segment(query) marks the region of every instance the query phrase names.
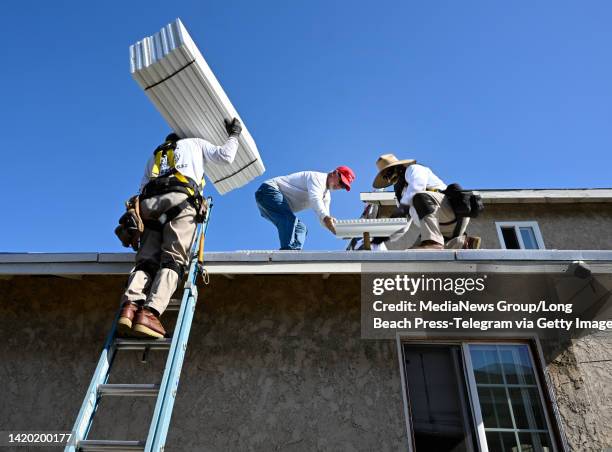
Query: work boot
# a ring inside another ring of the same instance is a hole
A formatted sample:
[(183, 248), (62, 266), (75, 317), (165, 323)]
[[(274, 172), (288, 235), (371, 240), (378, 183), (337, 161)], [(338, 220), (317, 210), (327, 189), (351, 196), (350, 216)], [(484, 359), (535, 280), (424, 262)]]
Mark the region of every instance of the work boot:
[(445, 247), (441, 244), (432, 240), (424, 240), (418, 245), (412, 248), (412, 249), (419, 250), (441, 250)]
[(132, 328), (134, 317), (140, 306), (137, 302), (127, 301), (122, 304), (121, 309), (117, 323), (117, 336), (130, 336)]
[(144, 307), (137, 311), (134, 319), (132, 331), (139, 337), (159, 338), (163, 338), (166, 336), (166, 332), (157, 316), (148, 308)]
[(463, 249), (480, 249), (481, 243), (481, 238), (477, 236), (466, 236), (463, 247)]

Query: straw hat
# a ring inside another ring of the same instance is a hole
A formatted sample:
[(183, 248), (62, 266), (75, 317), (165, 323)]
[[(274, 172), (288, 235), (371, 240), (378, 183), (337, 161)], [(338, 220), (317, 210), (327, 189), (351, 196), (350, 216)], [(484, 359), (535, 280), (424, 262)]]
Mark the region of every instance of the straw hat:
[(398, 160), (394, 154), (384, 154), (379, 157), (376, 162), (376, 165), (379, 171), (376, 177), (373, 182), (373, 188), (383, 188), (388, 187), (392, 183), (387, 179), (383, 175), (387, 169), (395, 166), (402, 165), (406, 167), (417, 162), (414, 159)]

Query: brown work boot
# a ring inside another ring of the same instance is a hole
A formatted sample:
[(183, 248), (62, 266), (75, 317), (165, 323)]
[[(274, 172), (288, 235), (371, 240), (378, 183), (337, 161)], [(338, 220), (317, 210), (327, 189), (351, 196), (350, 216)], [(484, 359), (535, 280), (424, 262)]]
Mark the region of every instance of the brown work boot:
[(135, 315), (138, 309), (140, 309), (140, 305), (135, 302), (127, 301), (122, 304), (121, 309), (117, 323), (117, 336), (130, 336)]
[(136, 314), (134, 319), (132, 331), (139, 337), (165, 338), (166, 332), (158, 318), (153, 312), (145, 307), (139, 310)]
[(480, 249), (481, 243), (481, 238), (477, 236), (466, 236), (463, 247), (463, 249)]
[(425, 240), (415, 247), (411, 248), (413, 249), (418, 250), (441, 250), (445, 247), (441, 244), (432, 240)]

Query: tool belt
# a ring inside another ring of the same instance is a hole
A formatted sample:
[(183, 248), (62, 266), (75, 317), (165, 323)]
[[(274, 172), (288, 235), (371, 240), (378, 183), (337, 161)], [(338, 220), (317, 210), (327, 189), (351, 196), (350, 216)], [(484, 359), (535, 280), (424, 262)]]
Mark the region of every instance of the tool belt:
[(457, 183), (453, 183), (448, 185), (445, 190), (440, 190), (440, 193), (442, 193), (448, 198), (456, 217), (454, 221), (456, 223), (452, 236), (453, 238), (458, 236), (462, 226), (464, 218), (477, 218), (484, 209), (484, 205), (481, 196), (471, 191), (462, 189), (461, 185)]
[[(164, 175), (150, 180), (143, 188), (140, 195), (140, 200), (142, 200), (172, 192), (186, 193), (188, 197), (186, 200), (162, 213), (157, 220), (145, 220), (144, 225), (155, 230), (161, 230), (162, 226), (177, 217), (188, 205), (193, 206), (196, 212), (195, 219), (196, 223), (202, 223), (205, 219), (208, 208), (206, 200), (202, 197), (199, 185), (191, 179), (181, 175), (176, 170), (172, 170)], [(181, 177), (182, 181), (177, 177)]]
[(440, 192), (447, 196), (449, 200), (454, 212), (457, 217), (467, 217), (474, 218), (479, 216), (484, 209), (484, 205), (480, 195), (476, 194), (472, 191), (467, 190), (463, 190), (459, 183), (452, 183), (444, 190), (440, 190)]
[(140, 238), (144, 230), (144, 224), (140, 216), (139, 204), (139, 200), (138, 196), (134, 196), (125, 202), (126, 212), (119, 218), (119, 224), (114, 231), (124, 247), (131, 247), (134, 251), (138, 250), (140, 243)]

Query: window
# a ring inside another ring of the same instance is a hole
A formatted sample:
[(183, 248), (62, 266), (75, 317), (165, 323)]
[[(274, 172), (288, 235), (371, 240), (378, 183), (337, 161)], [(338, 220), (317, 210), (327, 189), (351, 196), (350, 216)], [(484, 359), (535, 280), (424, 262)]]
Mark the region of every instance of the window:
[(540, 231), (537, 222), (496, 222), (496, 226), (501, 246), (505, 249), (545, 249), (544, 242)]
[(474, 452), (479, 451), (502, 452), (552, 452), (557, 450), (551, 434), (550, 422), (529, 346), (525, 344), (500, 344), (478, 343), (446, 344), (421, 344), (403, 343), (404, 368), (414, 452), (430, 451), (443, 452)]

